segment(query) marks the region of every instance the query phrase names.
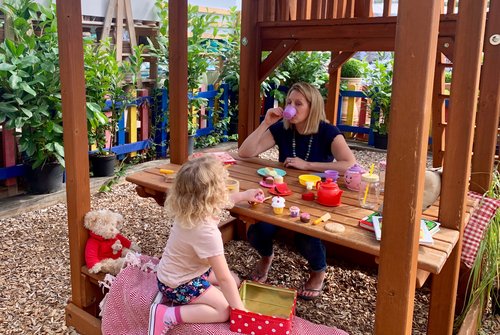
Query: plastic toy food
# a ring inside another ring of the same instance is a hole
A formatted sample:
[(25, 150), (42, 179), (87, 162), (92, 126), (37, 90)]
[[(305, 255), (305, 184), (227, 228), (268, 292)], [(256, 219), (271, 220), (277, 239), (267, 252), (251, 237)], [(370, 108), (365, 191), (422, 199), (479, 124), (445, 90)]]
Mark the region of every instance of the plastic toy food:
[(290, 213), (290, 216), (294, 218), (299, 216), (300, 211), (299, 207), (295, 206), (291, 206), (289, 209)]
[(300, 214), (300, 218), (301, 222), (306, 223), (308, 223), (310, 220), (310, 215), (311, 214), (303, 212), (305, 213)]
[(279, 215), (283, 213), (283, 210), (285, 206), (285, 199), (282, 197), (276, 196), (272, 198), (272, 203), (271, 205), (275, 214)]

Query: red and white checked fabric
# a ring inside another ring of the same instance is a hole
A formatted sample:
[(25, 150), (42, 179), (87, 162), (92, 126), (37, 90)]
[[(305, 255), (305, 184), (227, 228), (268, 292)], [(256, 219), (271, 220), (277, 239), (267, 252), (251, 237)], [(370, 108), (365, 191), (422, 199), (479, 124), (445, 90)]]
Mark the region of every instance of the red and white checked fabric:
[[(150, 306), (158, 291), (155, 271), (143, 265), (149, 262), (156, 265), (159, 259), (146, 256), (140, 256), (140, 264), (129, 265), (118, 274), (112, 283), (103, 305), (102, 314), (102, 324), (101, 328), (103, 335), (146, 335), (148, 330), (149, 312)], [(181, 324), (176, 326), (167, 333), (171, 335), (192, 335), (196, 334), (217, 335), (230, 335), (239, 334), (229, 330), (229, 322), (224, 323), (196, 324)], [(339, 329), (315, 324), (295, 316), (293, 323), (291, 335), (347, 335), (349, 334)]]
[(474, 210), (470, 219), (464, 231), (463, 243), (461, 255), (461, 260), (467, 267), (471, 268), (475, 260), (480, 243), (491, 219), (495, 214), (500, 205), (500, 200), (487, 197), (475, 192), (469, 191), (468, 195), (470, 198), (479, 200), (479, 206)]

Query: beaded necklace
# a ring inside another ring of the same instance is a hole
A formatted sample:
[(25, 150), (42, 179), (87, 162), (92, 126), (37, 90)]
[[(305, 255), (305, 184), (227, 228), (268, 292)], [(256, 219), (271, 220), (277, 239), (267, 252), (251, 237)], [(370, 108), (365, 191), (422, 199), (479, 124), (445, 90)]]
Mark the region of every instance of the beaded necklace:
[[(311, 134), (309, 139), (308, 146), (305, 157), (304, 158), (305, 161), (308, 161), (312, 145), (313, 139), (313, 135)], [(295, 136), (296, 131), (294, 129), (293, 133), (292, 144), (292, 151), (293, 157), (297, 157), (296, 152), (296, 140)]]

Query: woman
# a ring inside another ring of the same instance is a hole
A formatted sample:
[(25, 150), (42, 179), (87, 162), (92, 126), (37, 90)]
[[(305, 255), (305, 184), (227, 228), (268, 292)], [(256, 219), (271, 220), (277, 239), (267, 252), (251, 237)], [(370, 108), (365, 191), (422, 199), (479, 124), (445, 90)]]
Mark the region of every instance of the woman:
[[(238, 152), (240, 157), (253, 157), (277, 145), (279, 150), (279, 161), (284, 163), (284, 167), (305, 170), (322, 171), (332, 169), (343, 173), (355, 163), (355, 158), (338, 128), (326, 122), (323, 99), (318, 89), (307, 83), (296, 83), (290, 89), (287, 95), (286, 104), (293, 106), (296, 110), (295, 116), (288, 120), (281, 120), (283, 116), (283, 109), (279, 107), (268, 109), (264, 120), (255, 131), (248, 136), (240, 147)], [(301, 234), (296, 234), (296, 245), (300, 253), (305, 257), (309, 264), (310, 270), (309, 278), (298, 291), (299, 297), (307, 300), (311, 300), (321, 295), (326, 267), (326, 257), (325, 248), (320, 239)], [(250, 227), (247, 234), (249, 242), (259, 253), (261, 257), (250, 279), (265, 283), (273, 258), (273, 239), (278, 227), (262, 222), (258, 222)]]

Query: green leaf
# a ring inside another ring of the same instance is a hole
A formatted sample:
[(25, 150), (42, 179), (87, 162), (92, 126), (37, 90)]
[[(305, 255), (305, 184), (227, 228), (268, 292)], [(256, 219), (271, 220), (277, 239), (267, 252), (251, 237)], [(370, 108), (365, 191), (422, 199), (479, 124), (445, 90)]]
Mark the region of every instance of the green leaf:
[(25, 115), (29, 118), (32, 117), (33, 114), (32, 113), (29, 109), (22, 107), (20, 108), (24, 115)]
[(23, 81), (22, 80), (18, 75), (14, 73), (14, 74), (11, 75), (9, 79), (9, 84), (12, 89), (17, 89), (18, 87), (19, 82)]
[(33, 95), (31, 96), (35, 96), (38, 94), (25, 82), (21, 82), (20, 85), (23, 90), (29, 94)]
[(64, 148), (60, 143), (56, 142), (53, 143), (54, 147), (54, 148), (58, 155), (61, 155), (59, 156), (64, 157)]
[(10, 104), (4, 102), (0, 102), (0, 112), (9, 113), (13, 113), (17, 111), (17, 107), (13, 106)]
[(12, 70), (16, 68), (14, 65), (6, 63), (1, 63), (0, 66), (0, 71), (8, 71)]

